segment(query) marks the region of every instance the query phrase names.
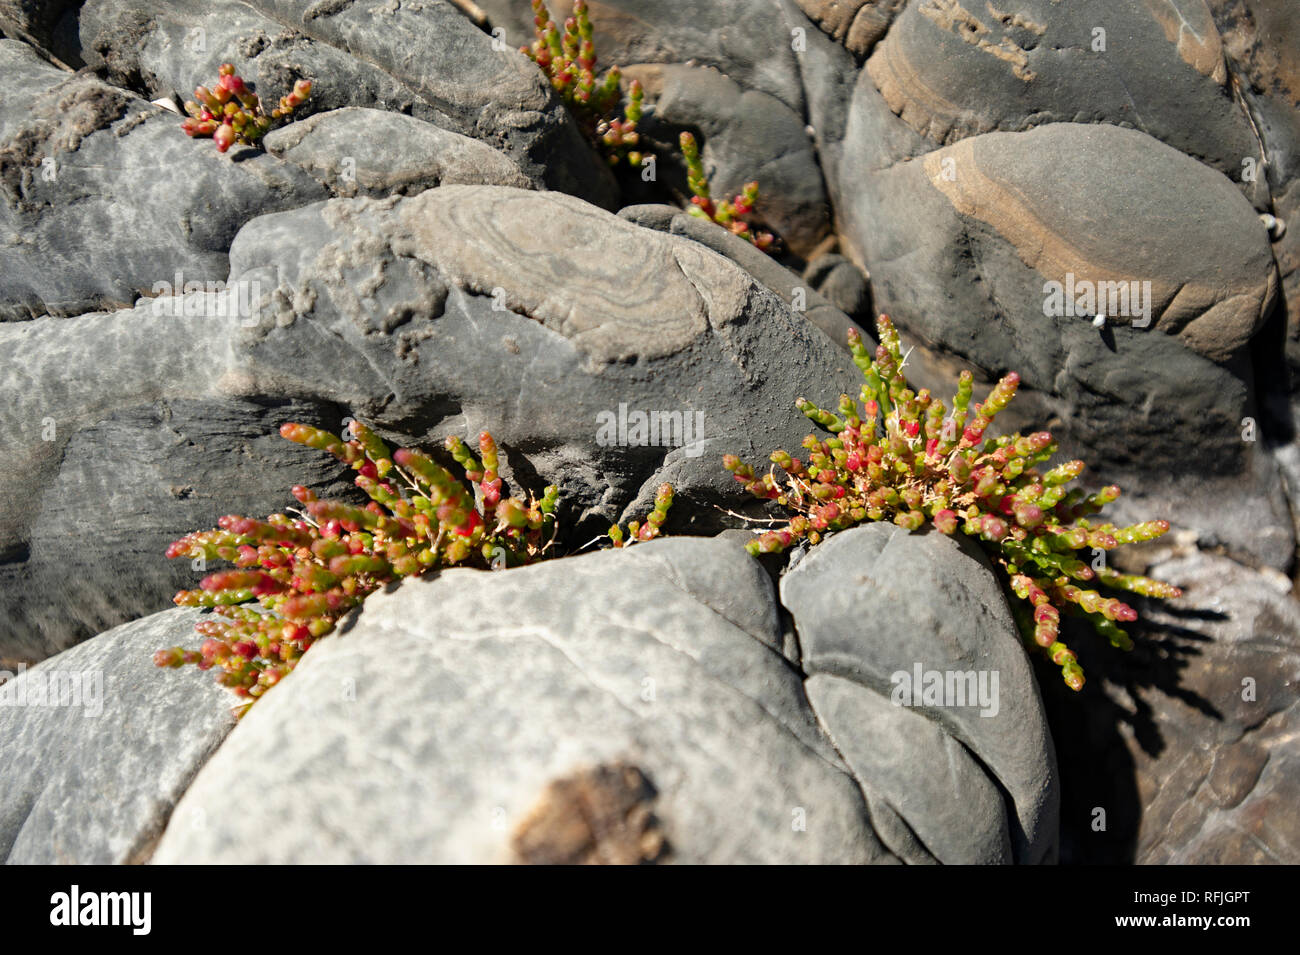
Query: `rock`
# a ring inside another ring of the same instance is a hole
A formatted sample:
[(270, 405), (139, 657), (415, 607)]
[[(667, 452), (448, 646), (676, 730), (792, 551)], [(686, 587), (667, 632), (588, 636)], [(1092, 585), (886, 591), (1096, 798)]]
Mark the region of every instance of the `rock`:
[(825, 253), (810, 261), (803, 274), (804, 278), (827, 300), (856, 321), (871, 325), (871, 302), (868, 278), (855, 264), (841, 255), (834, 253)]
[(284, 822), (249, 842), (219, 823), (199, 830), (181, 826), (166, 833), (154, 861), (366, 861), (509, 862), (542, 840), (554, 842), (575, 811), (554, 793), (575, 775), (609, 776), (622, 764), (645, 779), (622, 798), (651, 810), (674, 859), (681, 862), (886, 861), (891, 856), (872, 834), (858, 787), (818, 730), (797, 675), (771, 647), (777, 637), (771, 586), (761, 568), (734, 545), (682, 539), (493, 574), (457, 569), (370, 599), (352, 628), (317, 645), (288, 681), (255, 707), (191, 786), (178, 813), (218, 817), (210, 808), (233, 772), (258, 791), (264, 812)]
[[(943, 250), (942, 274), (982, 270), (997, 306), (1011, 323), (1052, 329), (1044, 310), (1055, 307), (1044, 284), (1051, 280), (1074, 290), (1088, 317), (1104, 310), (1111, 324), (1138, 330), (1149, 317), (1151, 330), (1177, 338), (1193, 352), (1220, 363), (1232, 358), (1261, 326), (1275, 298), (1276, 277), (1266, 235), (1252, 209), (1224, 177), (1141, 133), (1112, 126), (1059, 123), (1021, 133), (993, 133), (968, 139), (892, 168), (879, 184), (849, 200), (853, 236), (863, 235), (865, 257), (877, 284), (890, 286), (896, 299), (908, 293), (901, 265), (871, 263), (893, 246)], [(1151, 283), (1138, 289), (1150, 315), (1122, 299), (1086, 306), (1086, 283), (1135, 281)], [(1011, 328), (981, 336), (988, 353), (998, 347), (1004, 362), (1017, 352), (1005, 347)], [(922, 330), (931, 341), (944, 340), (937, 328), (952, 321), (937, 308)], [(1063, 187), (1059, 170), (1082, 154), (1094, 157)], [(909, 219), (895, 218), (899, 205), (883, 196), (886, 187), (908, 196)], [(1028, 337), (1023, 352), (1056, 335), (1039, 334)], [(865, 222), (874, 222), (879, 236), (866, 235)], [(1188, 191), (1199, 197), (1194, 208), (1184, 201)], [(953, 340), (970, 333), (964, 329), (948, 333)], [(1198, 235), (1197, 243), (1181, 241), (1188, 232)], [(987, 324), (988, 305), (977, 321)], [(967, 248), (963, 257), (955, 246), (959, 241)]]
[(176, 608), (111, 630), (0, 684), (0, 759), (8, 768), (0, 811), (0, 858), (11, 864), (128, 864), (146, 861), (170, 816), (175, 827), (205, 825), (202, 816), (176, 817), (172, 810), (194, 774), (231, 729), (230, 694), (199, 670), (161, 671), (151, 661), (155, 650), (181, 642), (192, 645), (199, 611)]
[[(805, 41), (832, 43), (817, 30), (791, 0), (636, 0), (588, 0), (598, 58), (601, 65), (672, 64), (689, 63), (716, 69), (746, 89), (769, 93), (799, 115), (804, 113), (804, 93), (791, 31), (798, 26), (810, 31)], [(492, 26), (503, 29), (505, 42), (512, 50), (530, 44), (534, 38), (533, 15), (529, 4), (510, 0), (474, 0), (490, 17)], [(550, 0), (548, 7), (553, 19), (561, 26), (572, 5), (563, 0)]]
[[(504, 450), (507, 479), (527, 492), (555, 482), (561, 489), (561, 523), (568, 545), (582, 545), (620, 519), (645, 516), (658, 483), (670, 480), (679, 491), (669, 529), (679, 533), (713, 530), (744, 498), (719, 458), (797, 446), (809, 425), (793, 404), (811, 381), (837, 395), (861, 379), (845, 352), (726, 259), (683, 238), (643, 229), (571, 197), (497, 187), (445, 186), (411, 198), (337, 200), (251, 222), (237, 238), (227, 295), (203, 293), (141, 302), (133, 311), (0, 325), (0, 420), (0, 574), (0, 609), (9, 621), (0, 654), (34, 661), (122, 621), (157, 609), (196, 573), (161, 557), (167, 543), (230, 512), (262, 516), (289, 506), (288, 487), (341, 475), (325, 458), (278, 438), (278, 424), (295, 419), (337, 430), (345, 414), (365, 420), (394, 442), (428, 448), (444, 436), (490, 429)], [(66, 369), (92, 367), (98, 373), (68, 382)], [(94, 501), (96, 528), (86, 531), (86, 501)]]
[(192, 98), (195, 86), (214, 83), (219, 65), (230, 61), (267, 104), (273, 105), (300, 79), (312, 80), (312, 95), (293, 115), (300, 119), (317, 112), (353, 106), (385, 109), (432, 122), (456, 132), (467, 133), (470, 127), (426, 102), (416, 91), (376, 66), (264, 16), (238, 0), (87, 0), (79, 16), (80, 56), (93, 67), (103, 70), (110, 82), (145, 94), (149, 99), (174, 98), (179, 105)]
[(186, 138), (175, 115), (86, 75), (69, 75), (44, 63), (22, 43), (0, 40), (0, 63), (10, 80), (0, 117), (0, 271), (7, 277), (0, 298), (0, 321), (30, 318), (42, 314), (66, 315), (127, 304), (181, 274), (184, 282), (221, 280), (228, 270), (226, 253), (236, 230), (253, 216), (324, 198), (324, 189), (298, 168), (248, 149), (221, 156), (212, 145)]
[[(277, 435), (279, 424), (305, 418), (330, 424), (332, 412), (315, 402), (280, 398), (242, 399), (222, 395), (207, 364), (220, 346), (201, 326), (210, 317), (188, 320), (141, 311), (68, 320), (46, 319), (0, 327), (0, 338), (16, 361), (43, 372), (47, 387), (21, 399), (5, 420), (13, 429), (2, 445), (26, 465), (0, 491), (0, 601), (6, 621), (0, 644), (0, 658), (36, 662), (110, 626), (166, 607), (176, 590), (193, 588), (212, 569), (164, 558), (167, 545), (188, 531), (213, 527), (220, 516), (232, 513), (261, 517), (292, 503), (286, 492), (294, 483), (318, 483), (336, 495), (347, 487), (338, 468), (321, 456), (301, 452)], [(63, 358), (87, 363), (98, 349), (114, 355), (114, 375), (104, 374), (82, 388), (59, 387), (49, 370)], [(21, 382), (16, 367), (4, 378), (6, 396)], [(61, 337), (70, 333), (81, 339), (79, 345)]]
[(619, 212), (620, 217), (648, 228), (690, 238), (726, 257), (778, 296), (841, 347), (847, 348), (847, 332), (854, 329), (868, 338), (872, 337), (856, 321), (819, 293), (810, 282), (803, 280), (766, 253), (717, 225), (667, 205), (646, 204), (626, 207)]
[[(830, 230), (830, 212), (814, 148), (803, 118), (769, 93), (742, 89), (734, 80), (712, 69), (672, 64), (632, 67), (627, 70), (628, 78), (640, 80), (646, 92), (647, 114), (639, 125), (650, 138), (671, 144), (674, 157), (677, 153), (678, 133), (685, 128), (702, 135), (701, 158), (714, 198), (735, 196), (750, 180), (759, 182), (760, 194), (753, 220), (775, 232), (790, 250), (802, 257), (814, 249)], [(688, 196), (682, 171), (680, 190)]]
[[(1155, 554), (1146, 572), (1184, 588), (1183, 598), (1138, 606), (1145, 627), (1135, 631), (1136, 650), (1126, 655), (1100, 647), (1083, 659), (1090, 681), (1080, 696), (1055, 687), (1046, 694), (1067, 797), (1062, 811), (1063, 861), (1242, 864), (1259, 862), (1294, 863), (1300, 859), (1300, 832), (1293, 815), (1278, 808), (1295, 794), (1300, 772), (1295, 685), (1300, 678), (1300, 609), (1293, 598), (1264, 575), (1217, 556), (1177, 548), (1171, 555)], [(1097, 807), (1105, 810), (1105, 830), (1093, 828)], [(1086, 652), (1088, 643), (1071, 644)]]
[(829, 35), (841, 43), (858, 58), (866, 56), (885, 33), (894, 18), (905, 5), (905, 0), (796, 0), (800, 8)]
[[(894, 113), (935, 144), (951, 144), (969, 136), (1000, 130), (1017, 131), (1059, 123), (1103, 123), (1132, 127), (1203, 161), (1235, 180), (1240, 177), (1243, 157), (1261, 157), (1249, 120), (1232, 95), (1222, 44), (1208, 7), (1202, 1), (1136, 4), (1123, 0), (1104, 0), (1084, 6), (1041, 0), (1025, 0), (1012, 9), (955, 0), (926, 0), (904, 7), (872, 53), (865, 70)], [(1256, 202), (1267, 203), (1267, 193), (1244, 183)], [(1073, 155), (1102, 158), (1097, 152)]]
[(393, 194), (412, 195), (443, 184), (495, 185), (540, 189), (540, 182), (530, 182), (508, 158), (483, 143), (402, 114), (353, 107), (319, 114), (270, 132), (263, 141), (268, 153), (301, 166), (335, 195), (384, 197)]
[(60, 34), (62, 24), (70, 17), (75, 18), (78, 0), (0, 0), (0, 32), (13, 39), (21, 39), (47, 49), (55, 45), (56, 35)]
[(614, 207), (618, 190), (611, 172), (582, 137), (577, 126), (540, 70), (514, 47), (498, 49), (493, 39), (449, 3), (402, 5), (386, 0), (358, 0), (348, 3), (321, 0), (306, 7), (298, 0), (250, 0), (249, 5), (268, 17), (379, 68), (418, 93), (428, 103), (460, 125), (455, 129), (504, 152), (531, 179), (542, 178), (550, 188), (578, 195), (601, 206)]
[[(898, 811), (914, 803), (933, 815), (926, 819), (939, 833), (961, 833), (961, 859), (968, 861), (1006, 853), (1018, 863), (1055, 862), (1059, 792), (1055, 756), (1032, 671), (999, 586), (971, 543), (932, 532), (912, 535), (890, 524), (876, 523), (838, 533), (813, 549), (781, 579), (781, 601), (794, 618), (811, 699), (853, 769), (886, 763)], [(913, 705), (906, 716), (891, 712), (903, 685), (921, 691), (912, 674), (936, 671), (964, 692), (931, 705)], [(821, 677), (827, 699), (838, 701), (843, 723), (831, 722), (813, 688)], [(952, 783), (985, 775), (993, 777), (954, 802)], [(870, 751), (893, 733), (902, 734), (906, 756), (892, 745), (882, 753)], [(963, 684), (970, 673), (982, 688), (976, 704), (975, 683)], [(995, 817), (1006, 820), (1003, 830), (990, 828)], [(918, 821), (911, 829), (930, 846)], [(931, 773), (935, 764), (949, 767), (941, 777)], [(860, 771), (868, 783), (875, 777), (865, 768)], [(980, 820), (971, 830), (962, 821)]]
[[(1178, 507), (1169, 519), (1198, 526), (1248, 559), (1287, 569), (1293, 556), (1293, 532), (1281, 501), (1276, 467), (1243, 437), (1244, 418), (1258, 418), (1248, 346), (1275, 301), (1276, 274), (1266, 234), (1254, 211), (1225, 177), (1141, 133), (1108, 125), (1056, 123), (1022, 133), (989, 133), (934, 151), (891, 115), (870, 84), (859, 82), (831, 181), (846, 248), (872, 275), (873, 306), (896, 320), (908, 346), (920, 345), (910, 364), (914, 383), (950, 396), (958, 369), (970, 366), (984, 382), (1016, 369), (1024, 384), (1006, 419), (1006, 427), (1049, 428), (1062, 441), (1063, 454), (1083, 458), (1097, 481), (1113, 482)], [(1084, 314), (1056, 314), (1073, 280), (1076, 297), (1102, 282), (1149, 281), (1149, 327), (1144, 309), (1106, 301), (1107, 326), (1099, 332)], [(1223, 495), (1269, 501), (1268, 533), (1260, 540), (1250, 525), (1225, 520), (1218, 503)], [(1065, 183), (1058, 171), (1073, 170)]]
[[(165, 832), (154, 862), (640, 862), (725, 863), (947, 861), (1002, 861), (1008, 856), (1005, 813), (971, 814), (1002, 805), (991, 780), (938, 723), (889, 705), (854, 681), (818, 675), (808, 682), (778, 651), (780, 629), (770, 581), (759, 564), (729, 540), (670, 539), (498, 573), (455, 570), (371, 598), (353, 624), (316, 646), (291, 677), (255, 707), (196, 778), (176, 812), (181, 821), (198, 813), (214, 822), (200, 830), (182, 824)], [(266, 817), (284, 821), (248, 841), (214, 808), (236, 780), (257, 791)], [(929, 758), (952, 758), (942, 781), (913, 791), (908, 765)], [(850, 771), (820, 727), (829, 720), (834, 739), (855, 742)]]

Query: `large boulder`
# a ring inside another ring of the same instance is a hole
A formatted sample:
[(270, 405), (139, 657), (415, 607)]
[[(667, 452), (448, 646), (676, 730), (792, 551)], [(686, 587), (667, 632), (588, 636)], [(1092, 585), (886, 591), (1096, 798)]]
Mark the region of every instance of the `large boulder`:
[[(875, 523), (837, 534), (814, 549), (781, 579), (781, 599), (796, 627), (810, 699), (828, 725), (841, 755), (872, 785), (878, 766), (885, 765), (894, 807), (925, 806), (926, 813), (909, 822), (918, 839), (929, 846), (929, 826), (944, 833), (966, 831), (970, 862), (985, 856), (997, 841), (1005, 858), (1027, 863), (1055, 862), (1059, 791), (1054, 752), (1032, 670), (996, 579), (972, 543), (932, 532), (913, 535), (891, 524)], [(934, 675), (941, 681), (946, 693), (929, 696)], [(892, 738), (894, 743), (882, 751), (880, 739)]]
[(318, 114), (272, 131), (264, 139), (264, 147), (273, 155), (301, 166), (336, 196), (366, 195), (380, 198), (395, 194), (412, 195), (443, 184), (494, 185), (542, 189), (541, 181), (530, 181), (505, 155), (481, 142), (403, 114), (358, 107), (350, 107)]
[(230, 61), (266, 102), (272, 105), (301, 78), (313, 83), (311, 98), (294, 113), (298, 116), (352, 106), (378, 108), (410, 115), (464, 133), (461, 122), (425, 101), (414, 89), (378, 67), (266, 17), (240, 0), (86, 0), (77, 20), (82, 59), (117, 85), (143, 93), (151, 99), (166, 97), (185, 102), (199, 84), (212, 85), (220, 65)]
[[(1062, 4), (1052, 0), (1023, 0), (1010, 9), (959, 0), (926, 0), (906, 5), (872, 53), (865, 70), (894, 113), (934, 144), (949, 144), (966, 137), (999, 130), (1016, 131), (1056, 123), (1104, 123), (1136, 128), (1238, 180), (1246, 157), (1262, 158), (1257, 137), (1234, 95), (1219, 34), (1205, 0), (1162, 0), (1146, 3), (1100, 0), (1087, 4)], [(1258, 182), (1242, 186), (1264, 204), (1268, 190), (1257, 191)], [(1101, 156), (1089, 151), (1084, 164)]]
[(157, 283), (223, 280), (228, 270), (227, 252), (236, 231), (254, 216), (325, 198), (327, 192), (300, 168), (247, 148), (221, 156), (210, 142), (196, 142), (183, 135), (176, 115), (86, 74), (68, 74), (45, 63), (24, 44), (0, 40), (0, 66), (6, 77), (6, 95), (0, 102), (0, 275), (0, 321), (31, 318), (42, 314), (71, 315), (97, 308), (125, 306), (156, 289)]
[(514, 46), (501, 46), (450, 3), (395, 4), (388, 0), (357, 0), (347, 3), (323, 2), (305, 6), (298, 0), (249, 0), (249, 5), (271, 19), (377, 67), (404, 84), (457, 125), (449, 128), (483, 141), (507, 154), (529, 178), (542, 178), (550, 188), (574, 194), (606, 207), (615, 205), (617, 189), (613, 176), (585, 141), (571, 116), (541, 71)]
[(178, 608), (118, 627), (32, 668), (0, 673), (0, 760), (6, 768), (0, 811), (0, 859), (10, 864), (125, 864), (146, 861), (169, 818), (175, 827), (206, 825), (203, 816), (176, 817), (172, 809), (196, 772), (233, 726), (230, 694), (196, 669), (163, 673), (152, 664), (152, 651), (179, 643), (191, 644), (198, 611)]
[[(1022, 720), (1001, 746), (1014, 763), (1041, 760), (1029, 836), (998, 785), (1021, 780), (970, 755), (958, 731), (930, 711), (908, 711), (853, 675), (808, 675), (782, 653), (782, 630), (768, 574), (732, 540), (669, 540), (497, 573), (455, 569), (371, 598), (350, 626), (314, 647), (292, 676), (253, 709), (196, 777), (152, 860), (156, 862), (641, 862), (732, 863), (999, 862), (1049, 859), (1054, 851), (1054, 772), (1033, 686), (1014, 681), (987, 733), (1018, 715)], [(982, 599), (992, 581), (978, 564), (953, 551), (944, 564), (976, 589), (926, 593), (940, 613), (960, 613), (958, 601)], [(257, 793), (260, 817), (278, 821), (251, 840), (221, 811), (233, 787)], [(934, 662), (947, 655), (945, 638), (923, 617), (888, 614)], [(971, 628), (967, 642), (974, 658), (1003, 657), (992, 646), (1011, 637), (990, 614), (988, 627)], [(805, 607), (797, 626), (815, 627), (819, 612)], [(210, 821), (200, 829), (184, 823), (195, 815)], [(1028, 702), (1007, 699), (1028, 689)]]
[[(333, 200), (293, 213), (262, 217), (240, 232), (227, 290), (143, 301), (130, 311), (0, 325), (0, 348), (13, 358), (0, 366), (0, 457), (12, 471), (0, 484), (0, 603), (8, 621), (0, 646), (2, 654), (36, 660), (104, 628), (159, 608), (178, 587), (194, 584), (194, 571), (161, 558), (168, 541), (232, 512), (262, 515), (285, 507), (293, 483), (328, 484), (330, 459), (284, 442), (274, 431), (294, 418), (336, 429), (347, 414), (368, 421), (399, 443), (428, 446), (445, 435), (491, 430), (506, 451), (507, 475), (525, 488), (560, 485), (564, 535), (576, 546), (603, 532), (615, 518), (644, 515), (659, 481), (671, 481), (680, 491), (672, 525), (679, 530), (716, 528), (724, 515), (713, 504), (735, 508), (743, 498), (719, 460), (726, 451), (748, 456), (798, 444), (809, 427), (793, 403), (812, 383), (832, 394), (858, 387), (859, 374), (841, 347), (730, 262), (690, 240), (638, 227), (570, 196), (497, 187), (445, 186), (411, 198)], [(69, 382), (69, 368), (94, 368), (97, 373)]]

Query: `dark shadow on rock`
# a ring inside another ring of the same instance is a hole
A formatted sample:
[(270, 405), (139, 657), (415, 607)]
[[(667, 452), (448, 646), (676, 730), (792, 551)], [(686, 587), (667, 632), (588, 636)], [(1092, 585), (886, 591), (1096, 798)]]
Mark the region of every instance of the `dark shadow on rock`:
[[(1145, 601), (1133, 600), (1140, 620), (1126, 626), (1135, 646), (1129, 653), (1109, 647), (1082, 619), (1065, 620), (1064, 639), (1079, 654), (1088, 682), (1077, 694), (1063, 684), (1058, 668), (1036, 653), (1034, 662), (1056, 748), (1061, 778), (1061, 863), (1066, 864), (1134, 864), (1136, 857), (1142, 809), (1135, 762), (1122, 726), (1147, 756), (1158, 759), (1167, 747), (1155, 711), (1147, 699), (1154, 691), (1176, 699), (1217, 721), (1225, 717), (1209, 700), (1182, 685), (1182, 677), (1190, 659), (1201, 655), (1213, 638), (1189, 625), (1154, 622), (1143, 615)], [(1226, 619), (1226, 615), (1215, 611), (1179, 608), (1161, 603), (1164, 613), (1188, 621)]]

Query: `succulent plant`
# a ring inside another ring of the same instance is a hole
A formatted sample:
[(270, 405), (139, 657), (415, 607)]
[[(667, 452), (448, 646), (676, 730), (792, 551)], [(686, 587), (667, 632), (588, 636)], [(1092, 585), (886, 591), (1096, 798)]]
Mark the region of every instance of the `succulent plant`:
[[(291, 493), (303, 507), (260, 520), (234, 515), (221, 518), (216, 529), (188, 534), (168, 547), (167, 557), (231, 561), (236, 568), (207, 575), (196, 590), (179, 591), (173, 601), (181, 606), (214, 608), (214, 614), (195, 625), (204, 640), (197, 651), (177, 646), (157, 651), (153, 660), (160, 668), (196, 664), (202, 669), (217, 669), (217, 680), (245, 701), (236, 711), (239, 715), (289, 673), (314, 642), (332, 632), (342, 617), (386, 583), (445, 567), (505, 568), (557, 556), (555, 513), (559, 488), (548, 486), (540, 498), (504, 496), (497, 447), (488, 431), (479, 436), (477, 456), (457, 436), (446, 439), (445, 449), (464, 472), (464, 481), (420, 451), (400, 449), (393, 453), (368, 426), (354, 421), (350, 441), (305, 424), (287, 423), (279, 431), (284, 438), (330, 454), (356, 472), (355, 484), (371, 498), (365, 507), (317, 498), (313, 491), (296, 485)], [(672, 487), (662, 486), (647, 524), (631, 533), (638, 541), (656, 537), (672, 501)]]
[(652, 512), (648, 515), (645, 522), (630, 521), (626, 532), (617, 524), (611, 526), (607, 534), (614, 548), (630, 546), (634, 543), (648, 541), (658, 537), (673, 501), (674, 490), (671, 484), (665, 483), (658, 486)]
[(596, 79), (597, 57), (588, 7), (585, 0), (574, 0), (571, 16), (565, 19), (563, 31), (558, 28), (543, 0), (532, 0), (536, 38), (531, 45), (520, 50), (536, 62), (559, 93), (589, 140), (616, 166), (621, 160), (634, 167), (640, 166), (644, 157), (638, 149), (639, 135), (636, 128), (642, 113), (643, 89), (635, 79), (629, 84), (628, 102), (620, 118), (614, 115), (622, 100), (621, 69), (613, 65), (601, 80)]
[(1162, 536), (1169, 528), (1167, 521), (1147, 521), (1124, 527), (1091, 518), (1121, 493), (1113, 484), (1093, 493), (1069, 486), (1086, 468), (1078, 459), (1040, 470), (1059, 448), (1049, 432), (987, 436), (991, 424), (1016, 393), (1020, 378), (1014, 372), (1000, 379), (985, 401), (971, 406), (973, 380), (969, 371), (961, 374), (951, 412), (927, 390), (912, 391), (902, 373), (904, 361), (897, 332), (887, 315), (878, 321), (880, 343), (872, 356), (855, 330), (848, 335), (852, 354), (865, 379), (858, 402), (842, 394), (834, 412), (800, 398), (796, 407), (831, 436), (805, 438), (806, 462), (778, 449), (769, 456), (774, 467), (762, 475), (733, 455), (724, 457), (724, 466), (757, 498), (775, 502), (794, 514), (784, 526), (760, 534), (747, 546), (752, 554), (780, 552), (802, 538), (816, 544), (823, 534), (865, 522), (886, 520), (910, 531), (929, 523), (943, 534), (963, 533), (978, 540), (1005, 578), (1015, 616), (1027, 643), (1046, 652), (1072, 690), (1082, 689), (1085, 677), (1074, 652), (1060, 638), (1061, 613), (1081, 615), (1116, 648), (1131, 649), (1133, 642), (1119, 624), (1136, 620), (1136, 611), (1121, 600), (1090, 588), (1094, 585), (1160, 599), (1180, 596), (1179, 588), (1144, 576), (1121, 573), (1102, 564), (1096, 569), (1080, 557), (1084, 549), (1105, 550)]
[(263, 109), (258, 96), (235, 71), (233, 64), (227, 63), (219, 66), (219, 80), (212, 89), (202, 86), (195, 88), (195, 99), (184, 104), (188, 117), (182, 123), (182, 130), (192, 138), (212, 137), (219, 152), (226, 152), (233, 144), (256, 145), (271, 127), (275, 120), (288, 116), (309, 97), (312, 85), (310, 81), (298, 80), (290, 93), (280, 99), (279, 105), (268, 114)]
[(678, 138), (687, 168), (688, 185), (693, 195), (688, 213), (713, 222), (725, 228), (764, 251), (773, 250), (775, 237), (768, 232), (754, 230), (742, 217), (751, 214), (758, 199), (759, 187), (756, 181), (748, 182), (740, 193), (730, 200), (712, 200), (710, 190), (696, 140), (691, 132), (682, 132)]

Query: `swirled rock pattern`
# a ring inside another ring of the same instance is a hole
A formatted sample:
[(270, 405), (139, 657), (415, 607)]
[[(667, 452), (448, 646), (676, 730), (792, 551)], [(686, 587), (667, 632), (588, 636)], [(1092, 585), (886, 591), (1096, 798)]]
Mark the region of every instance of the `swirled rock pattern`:
[[(13, 479), (0, 482), (0, 579), (7, 624), (0, 655), (37, 660), (85, 636), (160, 606), (181, 586), (194, 586), (195, 571), (161, 559), (168, 541), (234, 511), (262, 515), (284, 508), (291, 484), (335, 475), (327, 460), (277, 437), (278, 424), (295, 418), (337, 429), (345, 414), (368, 421), (397, 441), (420, 445), (489, 428), (505, 450), (511, 476), (528, 488), (560, 484), (566, 535), (582, 545), (626, 512), (643, 514), (660, 481), (678, 487), (682, 525), (716, 529), (721, 514), (713, 504), (739, 505), (738, 487), (718, 464), (726, 451), (754, 455), (776, 446), (797, 447), (808, 426), (793, 404), (808, 380), (831, 381), (839, 392), (861, 379), (842, 347), (731, 262), (688, 239), (641, 228), (573, 197), (501, 187), (446, 186), (407, 198), (334, 200), (256, 219), (233, 242), (231, 275), (224, 291), (151, 299), (121, 312), (0, 325), (0, 347), (14, 358), (0, 367), (0, 443)], [(92, 540), (77, 532), (92, 499), (100, 528)], [(657, 427), (635, 431), (635, 416), (654, 414)], [(70, 383), (63, 376), (70, 367), (96, 370)], [(113, 586), (128, 573), (134, 586)]]

